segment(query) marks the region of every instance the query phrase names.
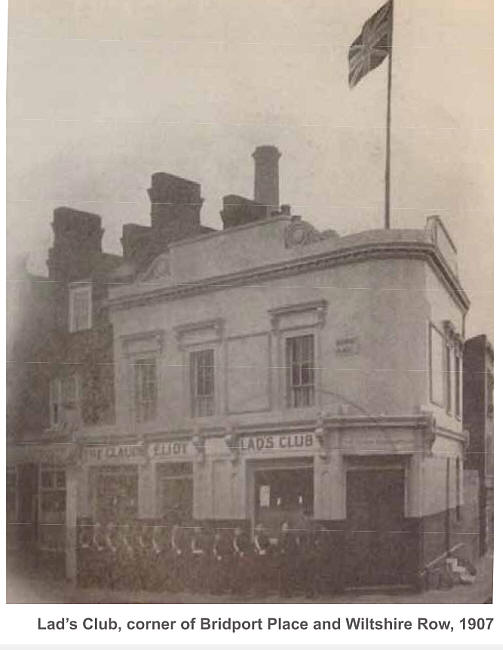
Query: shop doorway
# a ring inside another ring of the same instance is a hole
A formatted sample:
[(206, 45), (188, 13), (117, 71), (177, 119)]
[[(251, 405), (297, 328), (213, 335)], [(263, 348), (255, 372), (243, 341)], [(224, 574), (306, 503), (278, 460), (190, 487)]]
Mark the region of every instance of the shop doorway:
[(136, 519), (138, 515), (138, 475), (137, 466), (111, 466), (100, 468), (96, 478), (96, 516), (97, 520), (105, 523), (110, 521), (119, 522), (130, 522)]
[(193, 480), (192, 463), (163, 463), (157, 465), (158, 512), (160, 517), (164, 520), (174, 524), (188, 523), (192, 521), (193, 515)]
[(410, 559), (411, 541), (404, 513), (405, 491), (405, 474), (403, 468), (381, 468), (356, 468), (348, 470), (346, 487), (347, 519), (347, 533), (344, 562), (346, 573), (346, 583), (350, 586), (367, 586), (408, 584), (410, 580)]
[(282, 522), (288, 521), (290, 527), (303, 530), (308, 528), (313, 515), (314, 493), (312, 459), (299, 459), (293, 463), (286, 464), (282, 463), (255, 466), (253, 474), (254, 518), (254, 525), (262, 524), (270, 537), (274, 539), (278, 537)]

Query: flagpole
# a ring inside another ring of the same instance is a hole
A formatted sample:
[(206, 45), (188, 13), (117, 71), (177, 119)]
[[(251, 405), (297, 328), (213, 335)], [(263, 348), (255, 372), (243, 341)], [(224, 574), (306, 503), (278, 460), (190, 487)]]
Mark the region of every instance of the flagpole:
[(391, 145), (391, 99), (392, 79), (393, 25), (393, 17), (394, 5), (393, 0), (390, 0), (391, 10), (390, 27), (388, 39), (388, 77), (387, 100), (386, 136), (386, 154), (385, 177), (385, 213), (384, 217), (385, 225), (385, 229), (390, 229), (390, 167)]

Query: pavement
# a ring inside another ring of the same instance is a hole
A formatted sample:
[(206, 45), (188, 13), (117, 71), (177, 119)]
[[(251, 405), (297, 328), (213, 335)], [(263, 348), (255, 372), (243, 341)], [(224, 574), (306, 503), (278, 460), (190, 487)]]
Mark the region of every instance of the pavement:
[(144, 591), (114, 591), (104, 588), (79, 588), (63, 580), (30, 576), (21, 576), (7, 575), (7, 603), (93, 603), (97, 604), (150, 603), (165, 604), (196, 603), (267, 603), (276, 604), (283, 603), (400, 604), (479, 604), (492, 602), (493, 565), (493, 556), (488, 554), (478, 562), (476, 580), (472, 585), (456, 585), (447, 589), (428, 590), (419, 593), (402, 589), (352, 590), (328, 597), (309, 598), (299, 595), (288, 598), (274, 594), (263, 596), (236, 596), (199, 593), (156, 593)]

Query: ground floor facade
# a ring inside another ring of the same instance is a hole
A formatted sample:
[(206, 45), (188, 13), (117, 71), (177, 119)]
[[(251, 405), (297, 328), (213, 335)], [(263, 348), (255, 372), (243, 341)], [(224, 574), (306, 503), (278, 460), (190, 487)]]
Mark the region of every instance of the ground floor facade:
[(189, 549), (191, 532), (200, 525), (222, 535), (231, 535), (238, 525), (253, 540), (254, 532), (262, 526), (273, 547), (278, 543), (283, 522), (308, 540), (313, 527), (322, 528), (330, 538), (329, 561), (342, 588), (388, 585), (424, 586), (436, 565), (449, 554), (457, 551), (470, 558), (477, 535), (470, 535), (463, 520), (462, 440), (449, 432), (437, 430), (430, 417), (417, 416), (375, 419), (357, 418), (320, 419), (315, 422), (281, 422), (265, 427), (240, 427), (236, 425), (224, 431), (197, 431), (179, 435), (157, 433), (137, 441), (130, 438), (99, 439), (80, 435), (78, 443), (65, 441), (13, 446), (8, 451), (8, 549), (13, 554), (31, 552), (62, 559), (66, 576), (73, 580), (77, 574), (81, 532), (99, 522), (102, 526), (136, 524), (170, 531), (175, 524), (184, 532)]

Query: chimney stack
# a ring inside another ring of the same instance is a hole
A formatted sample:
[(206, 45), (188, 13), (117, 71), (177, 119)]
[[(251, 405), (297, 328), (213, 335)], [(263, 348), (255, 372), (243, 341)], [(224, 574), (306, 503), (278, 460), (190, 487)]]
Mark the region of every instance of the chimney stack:
[(168, 241), (174, 241), (199, 234), (201, 229), (200, 220), (200, 212), (203, 202), (200, 185), (195, 182), (163, 172), (159, 172), (152, 175), (151, 187), (147, 190), (151, 201), (151, 220), (152, 228), (160, 235), (161, 231)]
[(78, 210), (68, 207), (59, 207), (54, 210), (52, 226), (54, 234), (53, 246), (49, 250), (48, 266), (50, 279), (68, 282), (90, 276), (95, 265), (97, 257), (102, 254), (102, 241), (103, 230), (101, 226), (101, 219), (99, 215)]
[(255, 172), (254, 199), (257, 203), (267, 206), (267, 212), (268, 216), (279, 207), (279, 159), (281, 154), (275, 146), (269, 145), (263, 145), (257, 147), (254, 153), (252, 154), (255, 161)]

